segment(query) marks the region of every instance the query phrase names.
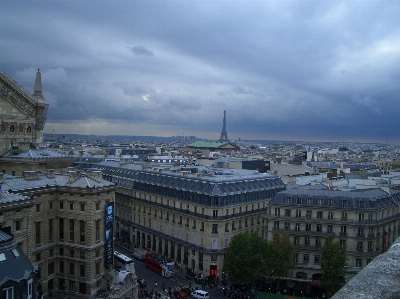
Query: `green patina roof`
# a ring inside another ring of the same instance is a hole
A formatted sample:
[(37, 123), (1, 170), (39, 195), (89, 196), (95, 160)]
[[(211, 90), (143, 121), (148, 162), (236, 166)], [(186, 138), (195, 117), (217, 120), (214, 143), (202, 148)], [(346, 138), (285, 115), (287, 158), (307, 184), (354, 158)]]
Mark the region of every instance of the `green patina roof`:
[(218, 148), (224, 145), (229, 144), (231, 143), (227, 142), (208, 142), (198, 141), (188, 145), (188, 147), (208, 148)]

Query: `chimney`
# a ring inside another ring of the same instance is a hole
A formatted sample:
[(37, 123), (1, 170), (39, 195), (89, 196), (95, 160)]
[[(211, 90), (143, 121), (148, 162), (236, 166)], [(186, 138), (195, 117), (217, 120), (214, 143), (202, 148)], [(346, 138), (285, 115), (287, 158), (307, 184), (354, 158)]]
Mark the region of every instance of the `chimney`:
[(29, 171), (24, 171), (23, 174), (24, 172), (24, 177), (26, 180), (30, 180), (39, 179), (39, 171), (33, 170)]
[(96, 181), (100, 181), (102, 178), (102, 171), (98, 170), (87, 170), (86, 173), (87, 177), (88, 177)]
[(68, 171), (69, 176), (69, 180), (72, 181), (78, 178), (80, 174), (80, 172), (79, 171), (75, 171), (69, 170), (71, 171)]
[(46, 170), (47, 178), (54, 178), (55, 176), (54, 174), (55, 170), (53, 169), (48, 169)]

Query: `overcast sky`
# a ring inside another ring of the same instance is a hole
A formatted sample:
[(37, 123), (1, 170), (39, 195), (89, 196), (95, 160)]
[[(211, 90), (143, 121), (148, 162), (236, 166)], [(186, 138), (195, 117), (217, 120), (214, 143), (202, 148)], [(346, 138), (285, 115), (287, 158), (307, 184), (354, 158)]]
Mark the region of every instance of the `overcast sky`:
[(138, 1), (27, 1), (3, 0), (0, 4), (0, 68), (32, 94), (35, 74), (40, 67), (45, 102), (50, 103), (44, 132), (93, 134), (98, 135), (150, 135), (163, 136), (190, 135), (215, 140), (221, 136), (223, 112), (227, 111), (227, 132), (230, 139), (268, 139), (318, 141), (363, 141), (400, 143), (400, 1), (310, 1), (203, 1), (188, 0)]

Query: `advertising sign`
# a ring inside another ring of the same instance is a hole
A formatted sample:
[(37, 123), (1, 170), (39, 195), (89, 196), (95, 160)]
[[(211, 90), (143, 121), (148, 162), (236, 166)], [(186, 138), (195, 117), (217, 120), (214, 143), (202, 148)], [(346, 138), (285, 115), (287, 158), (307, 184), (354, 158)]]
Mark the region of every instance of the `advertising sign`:
[(114, 236), (113, 236), (114, 214), (114, 202), (108, 202), (106, 204), (105, 231), (105, 264), (106, 268), (113, 264), (113, 242)]

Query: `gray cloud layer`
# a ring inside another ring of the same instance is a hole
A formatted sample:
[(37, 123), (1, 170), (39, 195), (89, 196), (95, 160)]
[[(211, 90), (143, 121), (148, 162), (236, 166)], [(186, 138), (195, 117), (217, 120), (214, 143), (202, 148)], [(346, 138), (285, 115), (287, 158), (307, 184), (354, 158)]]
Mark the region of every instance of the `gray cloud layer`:
[(2, 2), (0, 13), (0, 68), (31, 92), (36, 69), (41, 68), (45, 99), (50, 105), (46, 127), (46, 132), (100, 134), (149, 135), (170, 136), (183, 134), (215, 139), (219, 137), (222, 126), (223, 111), (227, 110), (228, 137), (235, 139), (287, 139), (298, 140), (399, 141), (400, 17), (400, 2), (394, 1), (107, 1), (6, 1)]

